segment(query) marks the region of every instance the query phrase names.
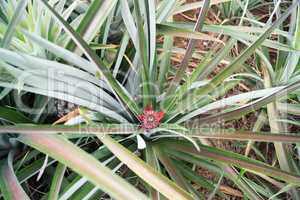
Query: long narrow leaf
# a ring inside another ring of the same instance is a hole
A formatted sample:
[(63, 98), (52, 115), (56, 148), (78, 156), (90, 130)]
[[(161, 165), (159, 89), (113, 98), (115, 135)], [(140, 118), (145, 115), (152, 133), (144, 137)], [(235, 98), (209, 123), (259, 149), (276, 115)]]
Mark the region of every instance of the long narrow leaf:
[(172, 153), (175, 149), (182, 152), (187, 152), (187, 153), (215, 160), (220, 162), (229, 164), (244, 168), (251, 172), (256, 173), (262, 173), (272, 177), (277, 178), (296, 185), (300, 186), (300, 176), (286, 172), (256, 160), (250, 159), (244, 156), (234, 153), (226, 151), (212, 147), (201, 145), (201, 152), (196, 150), (190, 145), (185, 144), (181, 142), (174, 140), (173, 141), (169, 140), (168, 142), (165, 141), (163, 146), (172, 147), (169, 149), (165, 149), (168, 153)]
[(14, 153), (11, 151), (8, 156), (8, 158), (1, 161), (0, 164), (0, 188), (5, 200), (21, 200), (19, 199), (26, 200), (30, 200), (30, 199), (25, 192), (18, 181), (18, 180), (14, 172), (13, 165), (12, 167), (13, 161), (13, 157)]
[[(290, 6), (282, 16), (278, 19), (268, 28), (266, 30), (263, 34), (261, 34), (259, 38), (241, 54), (228, 66), (214, 77), (210, 82), (210, 83), (203, 87), (198, 90), (196, 90), (190, 95), (195, 96), (201, 96), (205, 94), (210, 90), (213, 90), (216, 85), (218, 85), (228, 77), (234, 72), (238, 70), (246, 60), (262, 43), (273, 31), (276, 27), (284, 21), (297, 6), (300, 2), (296, 1), (293, 5)], [(182, 101), (186, 104), (188, 102)], [(190, 102), (191, 105), (194, 102)]]
[(109, 70), (99, 58), (96, 53), (91, 50), (88, 45), (73, 29), (54, 9), (48, 4), (46, 0), (41, 1), (45, 6), (52, 14), (63, 27), (66, 32), (71, 36), (74, 41), (81, 49), (89, 59), (92, 62), (99, 68), (100, 72), (104, 77), (116, 94), (118, 94), (122, 100), (130, 109), (137, 116), (140, 112), (141, 114), (140, 109), (135, 102), (113, 76), (111, 72)]
[(217, 121), (215, 120), (227, 120), (239, 118), (241, 116), (258, 109), (267, 104), (275, 100), (280, 98), (293, 91), (299, 89), (300, 85), (300, 81), (298, 81), (283, 88), (278, 91), (257, 100), (252, 103), (246, 105), (230, 111), (221, 113), (206, 117), (202, 118), (200, 123), (213, 123)]
[(43, 135), (38, 132), (32, 132), (32, 134), (25, 135), (21, 135), (18, 139), (20, 141), (35, 148), (44, 153), (56, 159), (88, 179), (113, 197), (117, 199), (123, 200), (127, 199), (129, 200), (136, 199), (147, 200), (146, 196), (128, 183), (123, 179), (118, 176), (113, 174), (110, 170), (102, 165), (92, 156), (82, 150), (81, 149), (65, 139), (64, 137), (55, 135)]
[[(193, 39), (191, 39), (188, 44), (188, 46), (186, 52), (182, 61), (179, 66), (179, 68), (176, 73), (174, 78), (170, 84), (169, 88), (168, 88), (166, 93), (167, 97), (171, 92), (173, 92), (177, 86), (180, 82), (183, 76), (188, 65), (188, 62), (191, 57), (195, 44), (196, 41)], [(194, 31), (201, 31), (203, 27), (206, 14), (210, 4), (210, 0), (205, 0), (203, 6), (199, 15), (196, 23), (194, 29)]]
[(20, 0), (13, 16), (8, 26), (2, 41), (0, 45), (0, 47), (8, 48), (11, 41), (15, 32), (15, 28), (22, 18), (24, 12), (27, 5), (27, 0)]
[[(76, 32), (80, 34), (87, 43), (89, 43), (93, 40), (97, 33), (100, 29), (103, 24), (115, 5), (117, 1), (115, 0), (98, 0), (96, 1), (94, 0), (90, 5), (88, 10), (87, 10), (85, 15), (81, 21), (77, 29), (76, 28)], [(75, 49), (75, 45), (72, 41), (67, 44), (67, 49), (71, 50), (75, 52), (78, 51), (73, 49)]]
[(61, 186), (64, 176), (66, 170), (66, 166), (60, 163), (59, 163), (56, 168), (51, 184), (50, 190), (48, 196), (48, 200), (54, 200), (58, 199), (61, 187)]
[(178, 199), (187, 200), (187, 199), (191, 200), (193, 199), (188, 193), (184, 191), (176, 185), (171, 181), (157, 172), (147, 164), (124, 147), (118, 143), (108, 135), (102, 137), (98, 137), (106, 146), (109, 150), (113, 153), (124, 163), (135, 173), (144, 180), (148, 182), (149, 184), (168, 198), (171, 199)]

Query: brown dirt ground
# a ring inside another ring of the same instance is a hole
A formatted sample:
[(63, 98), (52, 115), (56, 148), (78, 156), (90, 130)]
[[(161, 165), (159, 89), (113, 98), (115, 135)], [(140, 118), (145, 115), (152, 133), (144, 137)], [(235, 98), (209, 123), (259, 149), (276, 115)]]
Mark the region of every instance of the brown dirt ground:
[[(246, 143), (242, 142), (218, 140), (211, 140), (212, 144), (217, 147), (223, 149), (241, 154), (245, 154), (245, 147)], [(240, 119), (229, 122), (225, 124), (226, 129), (230, 127), (237, 129), (251, 130), (257, 118), (255, 114), (249, 114)], [(231, 181), (224, 179), (222, 182), (220, 189), (232, 199), (242, 199), (242, 192), (237, 189)], [(195, 22), (197, 18), (198, 11), (190, 11), (183, 14), (178, 15), (174, 17), (174, 21), (184, 21)], [(195, 52), (206, 52), (214, 45), (210, 42), (202, 41), (197, 41)], [(206, 24), (218, 24), (222, 21), (216, 13), (211, 9), (210, 10), (206, 19)], [(201, 176), (205, 177), (210, 180), (212, 180), (216, 183), (218, 180), (216, 176), (212, 173), (206, 169), (198, 167), (197, 171)], [(240, 84), (228, 93), (227, 96), (251, 90), (248, 86), (244, 84)], [(265, 153), (267, 158), (273, 157), (272, 145), (261, 144), (263, 145), (257, 146)], [(184, 38), (175, 38), (174, 45), (181, 48), (187, 48), (188, 40)], [(189, 63), (189, 67), (185, 73), (190, 73), (196, 67), (200, 60), (195, 59), (191, 59)], [(262, 20), (266, 19), (268, 14), (263, 8), (259, 8), (254, 14), (260, 15)], [(173, 62), (174, 66), (178, 66), (184, 55), (173, 55)], [(222, 64), (209, 76), (211, 77), (218, 73), (222, 69), (226, 66)], [(208, 197), (210, 193), (209, 191), (203, 188), (198, 188), (198, 191)], [(239, 54), (238, 50), (231, 52), (235, 55)], [(216, 196), (214, 199), (218, 200), (223, 198)], [(254, 153), (250, 153), (249, 157), (253, 157)], [(251, 61), (249, 61), (248, 65), (251, 65)], [(196, 0), (192, 0), (188, 2), (193, 2)], [(226, 41), (226, 38), (223, 38), (224, 42)]]

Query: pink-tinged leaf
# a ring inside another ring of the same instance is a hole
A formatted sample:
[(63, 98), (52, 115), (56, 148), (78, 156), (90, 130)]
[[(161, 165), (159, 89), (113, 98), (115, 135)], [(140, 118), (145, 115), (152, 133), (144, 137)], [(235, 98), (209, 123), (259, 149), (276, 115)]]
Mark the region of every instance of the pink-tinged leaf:
[(37, 149), (42, 152), (57, 160), (61, 163), (69, 167), (82, 176), (86, 178), (97, 186), (102, 190), (106, 192), (115, 199), (130, 200), (135, 199), (144, 200), (148, 199), (144, 194), (139, 191), (119, 176), (114, 174), (110, 169), (102, 165), (98, 160), (69, 141), (62, 136), (56, 135), (48, 135), (40, 134), (37, 132), (33, 132), (32, 134), (22, 135), (18, 138), (18, 140)]
[(0, 163), (0, 188), (3, 196), (5, 200), (30, 200), (30, 199), (25, 192), (21, 186), (14, 172), (12, 164), (13, 160), (13, 157), (14, 153), (10, 152), (7, 159), (2, 160)]

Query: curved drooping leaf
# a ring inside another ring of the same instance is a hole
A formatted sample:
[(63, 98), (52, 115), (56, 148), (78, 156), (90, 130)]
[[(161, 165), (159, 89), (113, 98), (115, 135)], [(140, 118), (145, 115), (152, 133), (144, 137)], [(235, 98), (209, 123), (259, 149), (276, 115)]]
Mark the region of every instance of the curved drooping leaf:
[(57, 56), (74, 65), (93, 74), (97, 73), (97, 66), (93, 65), (92, 63), (78, 55), (64, 48), (36, 35), (36, 34), (25, 31), (23, 31), (24, 34), (28, 39), (42, 47), (46, 49)]
[(19, 141), (33, 147), (46, 154), (56, 159), (60, 162), (69, 167), (75, 171), (88, 179), (93, 183), (116, 199), (124, 200), (126, 199), (130, 200), (135, 199), (147, 200), (146, 196), (124, 180), (117, 175), (113, 174), (108, 168), (102, 165), (91, 155), (82, 150), (66, 139), (62, 136), (54, 135), (46, 135), (40, 134), (37, 130), (36, 132), (32, 132), (32, 134), (22, 135), (18, 138)]
[(127, 103), (126, 104), (135, 115), (141, 114), (140, 109), (136, 103), (133, 99), (128, 93), (118, 82), (113, 76), (111, 72), (99, 58), (95, 52), (91, 50), (87, 43), (80, 37), (78, 33), (76, 33), (73, 29), (45, 0), (41, 0), (41, 1), (47, 9), (51, 12), (53, 16), (61, 25), (64, 29), (71, 37), (78, 46), (84, 53), (89, 59), (92, 62), (99, 68), (100, 72), (104, 77), (107, 82), (116, 94), (122, 99), (123, 103)]
[(177, 151), (183, 152), (208, 159), (212, 159), (219, 162), (228, 164), (243, 168), (250, 172), (255, 173), (261, 173), (293, 184), (300, 186), (300, 176), (287, 172), (271, 166), (259, 161), (251, 159), (242, 155), (223, 150), (217, 148), (204, 145), (200, 145), (201, 151), (199, 152), (188, 143), (176, 140), (160, 141), (160, 144), (164, 144), (160, 147), (164, 147), (168, 146), (170, 148), (162, 148), (167, 152), (176, 156), (175, 153)]
[(282, 90), (284, 86), (280, 87), (278, 87), (265, 89), (261, 90), (254, 90), (249, 92), (243, 93), (225, 98), (219, 100), (212, 103), (208, 104), (185, 115), (179, 119), (176, 123), (181, 123), (190, 119), (198, 115), (203, 114), (212, 110), (215, 110), (223, 108), (229, 106), (233, 106), (237, 105), (241, 102), (247, 102), (254, 99), (263, 98), (266, 94), (275, 93), (279, 91), (281, 88)]
[[(92, 110), (95, 110), (118, 121), (123, 122), (127, 122), (127, 119), (126, 119), (118, 113), (112, 110), (101, 105), (94, 103), (96, 102), (91, 102), (91, 100), (83, 99), (79, 97), (68, 94), (64, 92), (50, 91), (46, 89), (36, 88), (28, 86), (22, 86), (22, 90), (42, 95), (59, 99), (69, 102), (86, 107)], [(19, 89), (18, 86), (19, 85), (2, 82), (0, 82), (0, 86), (8, 88)]]
[(278, 91), (277, 91), (266, 96), (255, 101), (240, 107), (233, 110), (224, 112), (210, 116), (202, 118), (200, 123), (212, 123), (217, 121), (215, 120), (227, 120), (239, 118), (241, 116), (258, 109), (267, 104), (286, 95), (287, 94), (300, 88), (300, 81), (294, 83), (284, 87)]
[(127, 149), (118, 143), (112, 138), (108, 135), (103, 137), (99, 136), (98, 137), (109, 150), (116, 156), (135, 173), (158, 191), (168, 198), (172, 199), (193, 200), (192, 196), (183, 190), (167, 178), (162, 175), (142, 160)]
[(19, 199), (26, 200), (30, 200), (30, 199), (25, 192), (19, 182), (14, 172), (13, 165), (12, 167), (13, 162), (13, 158), (14, 154), (12, 150), (8, 156), (9, 157), (5, 159), (0, 162), (0, 188), (5, 200), (21, 200)]

